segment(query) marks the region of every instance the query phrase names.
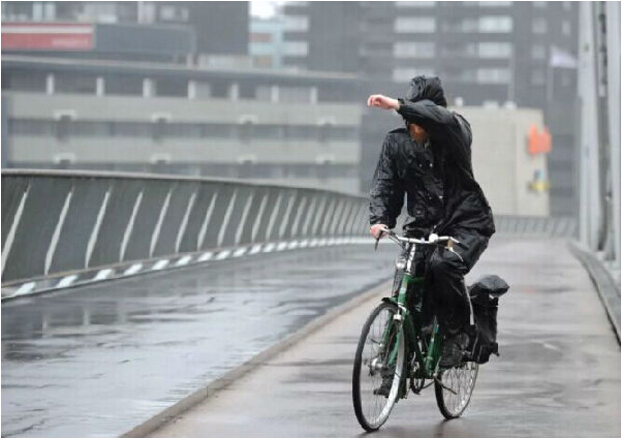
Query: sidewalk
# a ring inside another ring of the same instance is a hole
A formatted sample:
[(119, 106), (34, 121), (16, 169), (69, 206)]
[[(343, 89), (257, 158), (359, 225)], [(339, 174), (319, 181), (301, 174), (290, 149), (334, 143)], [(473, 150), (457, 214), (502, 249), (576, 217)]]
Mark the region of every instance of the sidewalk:
[[(373, 437), (498, 438), (610, 438), (620, 436), (620, 349), (601, 303), (587, 273), (570, 252), (564, 240), (516, 240), (495, 238), (470, 277), (470, 282), (486, 273), (497, 273), (511, 284), (510, 292), (500, 299), (499, 320), (500, 357), (481, 367), (472, 402), (462, 419), (446, 422), (437, 410), (432, 389), (399, 402), (387, 424)], [(371, 299), (327, 325), (206, 400), (150, 436), (154, 438), (182, 438), (211, 436), (242, 437), (359, 437), (363, 433), (354, 416), (350, 393), (352, 362), (360, 329), (377, 300)]]

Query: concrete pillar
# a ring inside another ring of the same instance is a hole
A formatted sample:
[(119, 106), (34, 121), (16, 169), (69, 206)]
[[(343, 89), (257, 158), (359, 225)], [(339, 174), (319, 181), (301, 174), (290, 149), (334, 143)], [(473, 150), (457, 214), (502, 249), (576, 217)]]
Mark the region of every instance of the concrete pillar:
[(232, 83), (229, 89), (229, 96), (230, 100), (234, 101), (238, 101), (239, 99), (239, 84), (237, 83)]
[(153, 80), (149, 78), (144, 78), (143, 83), (143, 97), (147, 98), (152, 97), (155, 93), (155, 85)]
[(593, 2), (580, 2), (579, 25), (579, 68), (578, 93), (581, 101), (580, 118), (581, 127), (580, 144), (580, 208), (579, 229), (581, 242), (592, 250), (597, 250), (598, 238), (598, 226), (601, 222), (601, 209), (599, 193), (599, 179), (598, 154), (599, 144), (597, 91), (596, 76), (596, 51), (594, 35), (594, 25)]
[(273, 85), (271, 88), (271, 102), (274, 103), (278, 103), (280, 99), (279, 96), (279, 88), (277, 85)]
[(188, 99), (192, 100), (196, 99), (197, 89), (196, 81), (189, 81), (188, 84)]
[(104, 78), (100, 76), (96, 78), (96, 95), (100, 97), (105, 95), (105, 83)]
[(310, 103), (313, 104), (317, 104), (318, 102), (318, 88), (316, 87), (311, 87), (310, 92)]
[(47, 75), (46, 80), (46, 94), (51, 95), (55, 93), (55, 79), (54, 75), (51, 73)]
[(621, 157), (620, 148), (621, 129), (620, 125), (621, 115), (620, 111), (621, 99), (621, 90), (620, 86), (621, 76), (621, 56), (620, 37), (621, 33), (620, 22), (620, 15), (621, 9), (620, 2), (605, 2), (606, 14), (607, 44), (607, 50), (608, 118), (610, 146), (610, 162), (612, 194), (611, 204), (612, 208), (612, 227), (614, 251), (614, 261), (619, 265), (621, 258), (620, 252), (621, 232), (621, 217), (620, 213), (621, 201), (621, 171), (620, 167)]

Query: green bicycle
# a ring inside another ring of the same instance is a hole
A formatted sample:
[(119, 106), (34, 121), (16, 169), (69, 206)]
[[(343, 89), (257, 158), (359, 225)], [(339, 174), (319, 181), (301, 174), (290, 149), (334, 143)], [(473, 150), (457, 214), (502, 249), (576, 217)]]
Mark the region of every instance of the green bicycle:
[(440, 368), (439, 363), (442, 350), (442, 339), (436, 317), (432, 319), (431, 327), (426, 322), (423, 310), (424, 277), (415, 275), (415, 254), (419, 246), (436, 245), (461, 256), (453, 250), (454, 246), (467, 247), (451, 237), (431, 235), (428, 240), (402, 237), (385, 228), (385, 235), (402, 247), (404, 258), (398, 258), (396, 265), (396, 279), (392, 296), (383, 298), (381, 303), (372, 312), (363, 327), (354, 359), (352, 391), (355, 414), (362, 427), (367, 431), (375, 431), (385, 423), (397, 401), (407, 397), (410, 388), (416, 395), (433, 384), (438, 408), (446, 419), (458, 418), (468, 406), (477, 377), (479, 365), (469, 359), (467, 354), (459, 366), (447, 369)]

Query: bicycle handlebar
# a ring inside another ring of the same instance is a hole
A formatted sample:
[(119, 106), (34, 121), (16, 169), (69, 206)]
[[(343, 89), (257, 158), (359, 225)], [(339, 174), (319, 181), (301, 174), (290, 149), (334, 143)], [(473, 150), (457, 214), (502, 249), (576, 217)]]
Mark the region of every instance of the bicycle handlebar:
[[(420, 245), (433, 245), (442, 246), (438, 243), (448, 242), (444, 246), (450, 250), (454, 251), (452, 248), (454, 244), (459, 247), (465, 250), (469, 249), (468, 245), (462, 243), (456, 239), (450, 236), (439, 236), (433, 233), (429, 237), (428, 239), (420, 239), (403, 237), (397, 234), (388, 228), (382, 228), (382, 233), (386, 234), (388, 238), (400, 245), (403, 246), (404, 243), (410, 243)], [(376, 249), (380, 239), (382, 235), (376, 240)]]

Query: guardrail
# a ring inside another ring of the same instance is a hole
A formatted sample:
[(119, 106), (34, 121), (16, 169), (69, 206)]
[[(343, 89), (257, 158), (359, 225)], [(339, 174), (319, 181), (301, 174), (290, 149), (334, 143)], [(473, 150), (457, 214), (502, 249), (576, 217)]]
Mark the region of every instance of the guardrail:
[(338, 243), (367, 232), (367, 204), (365, 198), (336, 192), (217, 179), (168, 177), (148, 175), (59, 171), (8, 170), (2, 173), (2, 299), (31, 293), (210, 260), (296, 247)]
[[(367, 198), (318, 189), (264, 184), (233, 180), (154, 175), (69, 171), (2, 170), (2, 299), (83, 284), (216, 260), (288, 249), (358, 242), (369, 243)], [(504, 234), (573, 237), (576, 229), (575, 219), (496, 216), (497, 231)]]

